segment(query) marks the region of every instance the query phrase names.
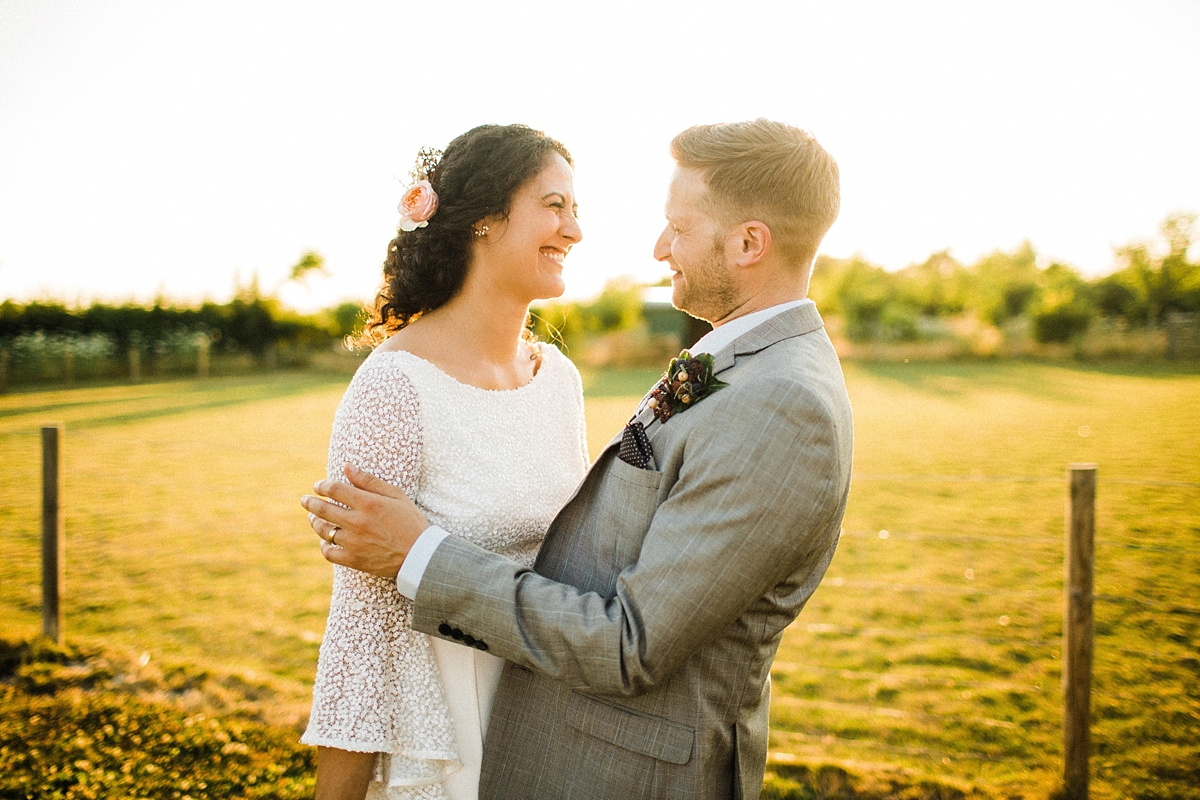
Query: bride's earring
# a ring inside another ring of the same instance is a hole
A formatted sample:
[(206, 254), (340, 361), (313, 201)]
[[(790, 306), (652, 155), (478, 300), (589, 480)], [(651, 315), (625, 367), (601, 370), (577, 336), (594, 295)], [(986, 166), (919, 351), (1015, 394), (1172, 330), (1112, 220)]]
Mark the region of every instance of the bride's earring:
[(489, 226), (485, 225), (473, 230), (474, 235), (478, 237), (485, 237), (489, 230)]

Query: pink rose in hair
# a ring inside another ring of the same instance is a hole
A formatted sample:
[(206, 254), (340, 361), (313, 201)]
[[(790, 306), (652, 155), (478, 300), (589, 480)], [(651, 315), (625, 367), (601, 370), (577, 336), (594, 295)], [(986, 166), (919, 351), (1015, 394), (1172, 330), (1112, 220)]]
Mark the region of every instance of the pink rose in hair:
[(400, 214), (399, 230), (408, 232), (427, 225), (427, 221), (435, 212), (438, 206), (438, 198), (429, 181), (421, 179), (406, 191), (398, 207)]

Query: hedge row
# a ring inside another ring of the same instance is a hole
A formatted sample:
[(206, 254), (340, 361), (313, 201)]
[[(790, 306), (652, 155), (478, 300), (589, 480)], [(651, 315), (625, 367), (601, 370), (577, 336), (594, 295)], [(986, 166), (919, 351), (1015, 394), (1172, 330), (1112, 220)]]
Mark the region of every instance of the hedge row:
[(116, 306), (96, 303), (85, 309), (71, 309), (62, 304), (34, 302), (22, 305), (8, 300), (0, 304), (0, 342), (35, 333), (84, 337), (101, 335), (109, 339), (121, 353), (136, 345), (147, 345), (188, 334), (205, 333), (215, 349), (228, 352), (243, 351), (260, 357), (273, 344), (285, 343), (298, 346), (319, 346), (328, 344), (351, 331), (359, 308), (351, 304), (348, 315), (342, 307), (315, 315), (304, 316), (289, 312), (272, 299), (257, 297), (249, 299), (236, 299), (226, 304), (206, 303), (196, 308), (157, 305), (144, 307), (131, 304)]

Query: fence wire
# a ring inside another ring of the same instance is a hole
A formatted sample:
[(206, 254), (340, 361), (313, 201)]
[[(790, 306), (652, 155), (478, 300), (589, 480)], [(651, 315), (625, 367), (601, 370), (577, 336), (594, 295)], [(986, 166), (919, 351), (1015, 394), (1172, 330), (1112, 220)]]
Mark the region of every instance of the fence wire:
[[(853, 477), (854, 481), (910, 483), (928, 483), (933, 482), (956, 483), (1064, 483), (1063, 476), (986, 475), (982, 474), (956, 475), (938, 475), (855, 473)], [(1200, 488), (1200, 482), (1148, 479), (1104, 478), (1103, 483), (1111, 485), (1149, 486), (1177, 488)]]
[[(912, 757), (927, 758), (940, 761), (947, 765), (959, 760), (998, 763), (1028, 763), (1024, 760), (998, 756), (981, 752), (958, 750), (954, 751), (925, 747), (906, 746), (840, 737), (829, 734), (807, 734), (800, 732), (789, 732), (784, 735), (789, 739), (796, 739), (825, 747), (836, 745), (842, 747), (862, 749)], [(792, 754), (786, 752), (772, 751), (769, 758), (776, 763), (785, 763), (799, 760)]]
[[(1035, 647), (1049, 650), (1051, 658), (1058, 661), (1062, 639), (1034, 635), (1043, 618), (1062, 614), (1063, 588), (1016, 589), (958, 585), (926, 581), (916, 582), (861, 579), (842, 575), (826, 577), (821, 590), (921, 597), (973, 600), (990, 597), (1025, 602), (1018, 607), (1032, 611), (1031, 636), (1002, 636), (825, 622), (798, 623), (808, 633), (855, 637), (876, 637), (893, 642), (959, 642), (995, 646)], [(776, 661), (773, 670), (781, 675), (812, 674), (818, 680), (859, 682), (903, 687), (919, 684), (919, 688), (1037, 694), (1060, 691), (1054, 683), (976, 679), (938, 671), (937, 664), (930, 664), (919, 678), (909, 673), (844, 668), (792, 661)], [(906, 746), (871, 739), (775, 728), (771, 731), (781, 745), (791, 742), (862, 749), (911, 757), (988, 762), (1028, 763), (1029, 759), (1015, 753), (1002, 754), (981, 752), (964, 741), (965, 750)], [(1064, 538), (976, 533), (951, 533), (910, 530), (880, 530), (852, 529), (842, 531), (842, 539), (867, 542), (895, 540), (917, 544), (1001, 545), (1024, 547), (1052, 547), (1062, 551)], [(1066, 476), (1020, 475), (923, 475), (868, 473), (854, 475), (854, 482), (988, 484), (1059, 484), (1067, 492)], [(784, 706), (938, 724), (946, 715), (891, 708), (873, 704), (789, 696), (778, 701)], [(1137, 594), (1119, 595), (1099, 593), (1093, 595), (1094, 605), (1145, 610), (1167, 618), (1173, 616), (1200, 617), (1200, 606)], [(1160, 663), (1191, 664), (1196, 656), (1151, 649), (1113, 645), (1106, 641), (1095, 652)], [(1157, 553), (1180, 556), (1196, 555), (1196, 547), (1109, 541), (1097, 530), (1094, 546), (1133, 553)], [(1156, 487), (1178, 491), (1200, 488), (1200, 482), (1136, 478), (1103, 478), (1098, 486)], [(1015, 732), (1030, 723), (970, 715), (968, 722)], [(784, 750), (772, 750), (774, 761), (785, 762), (798, 758)], [(1032, 723), (1037, 727), (1058, 726), (1058, 718)]]

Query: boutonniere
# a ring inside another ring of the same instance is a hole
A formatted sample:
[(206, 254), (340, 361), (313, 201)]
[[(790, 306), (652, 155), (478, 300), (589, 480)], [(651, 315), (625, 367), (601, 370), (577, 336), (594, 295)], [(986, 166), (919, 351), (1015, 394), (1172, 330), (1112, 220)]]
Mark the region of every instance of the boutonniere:
[(713, 356), (704, 353), (694, 357), (684, 349), (677, 358), (672, 359), (667, 371), (651, 392), (647, 404), (653, 411), (654, 418), (661, 422), (667, 421), (670, 417), (691, 407), (710, 394), (729, 385), (715, 378)]

